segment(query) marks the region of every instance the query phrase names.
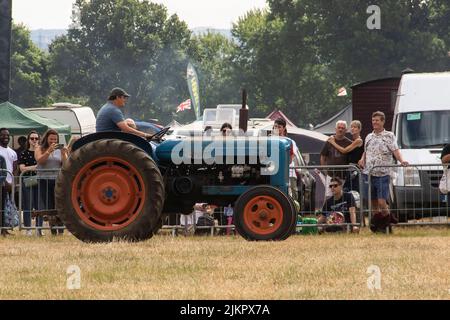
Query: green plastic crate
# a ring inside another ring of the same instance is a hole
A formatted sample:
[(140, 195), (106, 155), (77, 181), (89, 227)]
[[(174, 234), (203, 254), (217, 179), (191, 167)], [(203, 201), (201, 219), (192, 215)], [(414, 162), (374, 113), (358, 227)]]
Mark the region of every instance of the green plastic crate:
[[(318, 228), (314, 226), (310, 226), (304, 227), (301, 226), (297, 227), (297, 233), (305, 235), (316, 234), (318, 233)], [(317, 218), (309, 217), (300, 217), (300, 215), (297, 221), (297, 224), (317, 224)]]

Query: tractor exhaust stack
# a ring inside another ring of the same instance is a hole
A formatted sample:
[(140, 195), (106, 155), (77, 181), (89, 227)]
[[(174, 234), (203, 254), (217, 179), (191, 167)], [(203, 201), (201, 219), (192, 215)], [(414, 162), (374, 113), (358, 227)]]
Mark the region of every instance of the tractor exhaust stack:
[(248, 120), (248, 112), (249, 110), (247, 108), (247, 94), (246, 89), (243, 89), (242, 92), (242, 108), (240, 109), (239, 116), (239, 129), (243, 131), (244, 133), (247, 132)]

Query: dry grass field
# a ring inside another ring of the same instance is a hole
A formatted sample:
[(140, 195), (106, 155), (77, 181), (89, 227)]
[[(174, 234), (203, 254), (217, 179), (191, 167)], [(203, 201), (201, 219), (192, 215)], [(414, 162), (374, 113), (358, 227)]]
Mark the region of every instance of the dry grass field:
[[(58, 237), (45, 236), (41, 238), (22, 236), (17, 230), (15, 237), (0, 238), (0, 300), (5, 299), (450, 299), (450, 228), (419, 228), (403, 229), (397, 228), (394, 235), (375, 235), (365, 230), (359, 235), (350, 234), (311, 236), (294, 236), (283, 242), (248, 242), (239, 237), (176, 237), (160, 235), (141, 243), (84, 244), (68, 234)], [(81, 270), (81, 289), (69, 290), (66, 285), (67, 277), (66, 272), (69, 265), (78, 265)], [(381, 269), (381, 289), (372, 291), (367, 288), (368, 268), (373, 264)]]

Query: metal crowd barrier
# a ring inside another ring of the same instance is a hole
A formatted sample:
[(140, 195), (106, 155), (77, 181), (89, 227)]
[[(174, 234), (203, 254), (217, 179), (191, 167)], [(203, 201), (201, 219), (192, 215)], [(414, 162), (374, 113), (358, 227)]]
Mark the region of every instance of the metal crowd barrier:
[[(20, 221), (19, 226), (19, 230), (35, 230), (40, 233), (43, 230), (50, 230), (54, 233), (62, 233), (65, 228), (60, 221), (55, 208), (54, 190), (55, 184), (59, 169), (41, 169), (22, 172), (19, 177), (19, 200), (18, 206)], [(32, 226), (32, 221), (35, 217), (35, 227)], [(48, 226), (44, 226), (44, 221), (48, 221)], [(28, 176), (31, 172), (35, 175)]]
[[(235, 228), (234, 224), (228, 224), (229, 220), (228, 220), (223, 207), (216, 208), (210, 215), (214, 221), (214, 225), (208, 226), (204, 226), (198, 225), (198, 218), (200, 217), (195, 211), (188, 215), (179, 214), (172, 216), (165, 217), (161, 230), (171, 230), (171, 234), (174, 236), (179, 234), (180, 232), (184, 235), (194, 235), (198, 234), (198, 231), (205, 230), (204, 234), (208, 234), (212, 236), (217, 235), (231, 235), (235, 234)], [(202, 216), (206, 215), (209, 213), (202, 213)]]
[[(356, 223), (346, 222), (348, 223), (334, 224), (317, 223), (311, 224), (297, 221), (297, 233), (301, 233), (302, 228), (313, 227), (317, 227), (322, 229), (340, 227), (349, 233), (354, 226), (361, 228), (365, 225), (364, 214), (367, 210), (367, 204), (365, 204), (365, 198), (360, 194), (359, 190), (363, 190), (363, 181), (360, 169), (354, 165), (348, 165), (344, 166), (299, 166), (289, 168), (297, 171), (297, 179), (296, 183), (290, 178), (290, 195), (297, 203), (296, 205), (299, 217), (316, 217), (316, 213), (317, 209), (322, 209), (327, 198), (333, 195), (328, 190), (328, 185), (332, 176), (337, 176), (342, 177), (345, 182), (344, 186), (346, 192), (351, 192), (356, 202)], [(218, 230), (235, 230), (234, 225), (228, 225), (224, 223), (224, 210), (222, 208), (214, 213), (216, 222), (213, 226), (199, 226), (193, 221), (198, 221), (195, 212), (189, 215), (176, 215), (175, 217), (163, 222), (162, 230), (171, 230), (173, 235), (177, 235), (180, 230), (185, 234), (196, 234), (196, 230), (209, 230), (210, 235), (216, 235)], [(309, 179), (311, 184), (306, 183)], [(297, 188), (293, 187), (295, 184)]]
[[(0, 230), (12, 230), (15, 228), (8, 226), (4, 226), (4, 219), (5, 209), (7, 198), (14, 204), (15, 204), (14, 196), (15, 192), (15, 186), (13, 173), (5, 169), (0, 169)], [(9, 177), (11, 177), (10, 188), (11, 188), (9, 191), (9, 187), (7, 187), (6, 183)], [(19, 222), (20, 220), (20, 210), (19, 212)], [(20, 226), (20, 221), (19, 224)]]
[[(308, 218), (317, 218), (316, 211), (322, 209), (327, 198), (331, 196), (329, 186), (331, 177), (338, 176), (345, 180), (344, 191), (351, 192), (356, 202), (356, 223), (333, 224), (332, 227), (342, 227), (349, 232), (353, 226), (361, 227), (365, 226), (365, 216), (366, 212), (370, 224), (373, 214), (373, 204), (370, 200), (374, 190), (370, 186), (373, 182), (373, 174), (380, 168), (389, 169), (390, 183), (388, 204), (390, 212), (397, 216), (399, 221), (398, 226), (425, 225), (450, 225), (450, 202), (449, 194), (444, 195), (439, 192), (439, 183), (443, 173), (443, 166), (439, 164), (424, 164), (418, 165), (412, 164), (408, 166), (394, 165), (382, 167), (374, 167), (367, 176), (362, 174), (360, 169), (356, 165), (340, 166), (303, 166), (291, 167), (296, 173), (297, 181), (290, 179), (290, 192), (292, 197), (296, 202), (299, 219), (297, 225), (297, 233), (301, 233), (309, 227), (326, 228), (331, 224), (308, 223)], [(61, 230), (65, 229), (63, 225), (50, 226), (28, 224), (34, 216), (36, 219), (56, 217), (56, 210), (42, 205), (51, 203), (50, 197), (55, 197), (48, 180), (55, 180), (59, 170), (39, 170), (33, 178), (27, 177), (23, 172), (18, 178), (18, 191), (19, 199), (17, 207), (19, 214), (19, 230), (41, 230), (46, 229)], [(185, 234), (195, 234), (199, 231), (206, 230), (205, 234), (215, 235), (220, 233), (229, 234), (235, 234), (235, 225), (227, 223), (224, 208), (220, 208), (214, 212), (215, 225), (197, 226), (198, 217), (194, 211), (191, 215), (179, 215), (168, 217), (163, 223), (162, 230), (172, 230), (172, 234), (176, 235), (181, 231)], [(8, 170), (0, 170), (0, 187), (1, 213), (0, 222), (3, 222), (4, 202), (6, 195), (6, 187), (4, 181), (8, 177), (13, 177), (11, 187), (11, 194), (10, 198), (14, 203), (14, 196), (16, 188), (15, 177)], [(13, 229), (0, 223), (0, 229)], [(31, 214), (25, 220), (25, 214)]]
[[(290, 167), (296, 171), (296, 180), (297, 190), (291, 186), (296, 183), (290, 179), (290, 193), (294, 194), (298, 193), (297, 197), (293, 197), (297, 202), (299, 209), (299, 219), (297, 225), (297, 233), (302, 233), (304, 227), (317, 227), (325, 231), (329, 228), (340, 227), (344, 228), (347, 232), (351, 231), (352, 227), (363, 227), (365, 224), (364, 214), (367, 210), (366, 198), (360, 191), (364, 189), (362, 175), (360, 168), (355, 165), (337, 165), (335, 166), (300, 166)], [(351, 193), (355, 201), (356, 217), (356, 223), (348, 222), (340, 224), (308, 223), (302, 221), (310, 221), (318, 217), (318, 212), (323, 212), (324, 206), (327, 200), (333, 196), (329, 187), (332, 177), (339, 177), (343, 182), (343, 192)]]
[[(441, 194), (439, 187), (440, 180), (444, 171), (443, 165), (439, 164), (411, 164), (407, 166), (396, 165), (382, 166), (377, 166), (371, 169), (368, 176), (368, 182), (370, 186), (374, 182), (374, 174), (381, 169), (387, 169), (390, 179), (389, 190), (388, 205), (389, 211), (397, 217), (399, 226), (426, 225), (450, 225), (450, 215), (449, 194)], [(369, 221), (371, 220), (374, 213), (372, 201), (369, 201)], [(372, 199), (373, 188), (368, 188), (368, 199)]]

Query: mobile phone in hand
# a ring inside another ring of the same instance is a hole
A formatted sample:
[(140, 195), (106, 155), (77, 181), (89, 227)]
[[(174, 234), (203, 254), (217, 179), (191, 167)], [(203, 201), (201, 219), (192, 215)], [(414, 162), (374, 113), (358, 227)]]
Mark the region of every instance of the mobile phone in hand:
[(55, 150), (64, 148), (64, 144), (58, 144), (55, 146)]

